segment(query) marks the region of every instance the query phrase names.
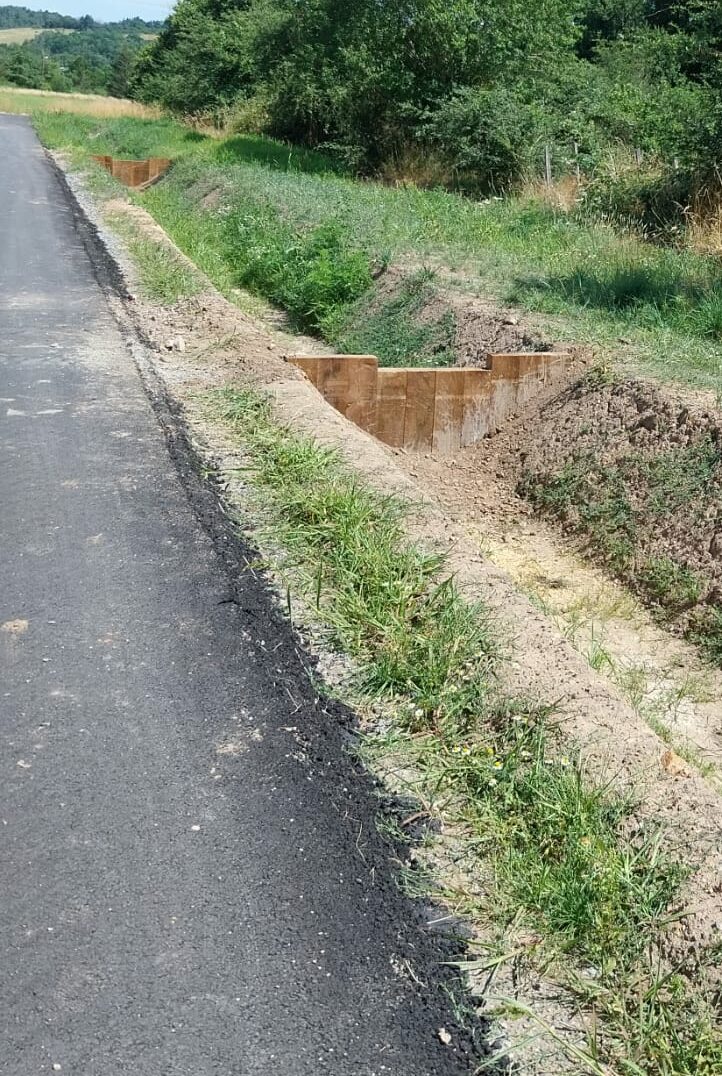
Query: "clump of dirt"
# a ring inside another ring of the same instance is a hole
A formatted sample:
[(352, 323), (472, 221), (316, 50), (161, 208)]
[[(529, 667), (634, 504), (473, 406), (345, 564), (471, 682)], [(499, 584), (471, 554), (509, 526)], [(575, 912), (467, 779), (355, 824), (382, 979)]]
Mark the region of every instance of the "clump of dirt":
[(435, 306), (450, 309), (454, 316), (455, 326), (454, 348), (457, 358), (456, 365), (487, 368), (489, 362), (489, 355), (494, 353), (545, 352), (552, 350), (551, 345), (526, 329), (520, 321), (518, 314), (508, 311), (489, 301), (444, 291), (439, 293), (429, 305), (432, 311)]
[(383, 365), (446, 365), (488, 367), (490, 352), (551, 351), (550, 345), (525, 329), (517, 314), (490, 301), (456, 291), (431, 269), (398, 265), (389, 267), (377, 278), (373, 291), (361, 300), (348, 324), (339, 336), (344, 350), (377, 354)]
[(582, 537), (589, 548), (667, 617), (679, 631), (697, 638), (714, 657), (722, 658), (722, 416), (682, 395), (640, 380), (617, 380), (600, 369), (594, 369), (540, 409), (533, 423), (527, 421), (506, 461), (520, 490), (539, 510), (560, 520), (566, 530)]

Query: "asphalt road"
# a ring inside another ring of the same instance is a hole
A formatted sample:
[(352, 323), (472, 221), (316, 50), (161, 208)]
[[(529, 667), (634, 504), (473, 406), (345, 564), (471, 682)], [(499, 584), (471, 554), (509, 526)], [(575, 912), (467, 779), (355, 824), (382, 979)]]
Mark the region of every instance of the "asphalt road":
[[(203, 517), (209, 506), (174, 460), (98, 280), (74, 207), (25, 119), (0, 115), (0, 1073), (27, 1076), (56, 1071), (77, 1076), (211, 1076), (319, 1076), (448, 1076), (473, 1069), (463, 1035), (455, 1027), (438, 961), (454, 950), (422, 926), (422, 911), (398, 893), (389, 863), (390, 850), (376, 834), (374, 786), (349, 757), (345, 714), (317, 697), (291, 632), (254, 575), (228, 572), (234, 556), (220, 556)], [(444, 1025), (455, 1041), (446, 1047), (436, 1035)]]

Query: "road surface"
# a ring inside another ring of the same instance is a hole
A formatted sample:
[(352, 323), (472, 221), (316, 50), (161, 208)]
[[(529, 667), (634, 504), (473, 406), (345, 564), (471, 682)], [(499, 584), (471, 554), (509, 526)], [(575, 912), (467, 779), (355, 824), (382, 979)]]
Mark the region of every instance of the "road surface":
[[(293, 638), (259, 581), (249, 574), (233, 579), (200, 520), (192, 491), (169, 454), (161, 429), (99, 284), (74, 206), (24, 118), (0, 116), (0, 1067), (2, 1075), (145, 1076), (447, 1076), (472, 1070), (463, 1037), (455, 1028), (437, 962), (451, 951), (420, 925), (421, 912), (396, 891), (386, 848), (375, 832), (373, 785), (349, 758), (343, 713), (316, 697)], [(441, 1026), (454, 1031), (451, 1047), (437, 1037)]]

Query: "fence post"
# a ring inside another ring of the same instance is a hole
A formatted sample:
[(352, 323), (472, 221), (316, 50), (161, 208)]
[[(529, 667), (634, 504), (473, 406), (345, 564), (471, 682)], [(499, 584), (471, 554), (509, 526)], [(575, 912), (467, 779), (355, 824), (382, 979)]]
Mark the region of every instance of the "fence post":
[(545, 146), (545, 179), (547, 187), (552, 185), (552, 170), (551, 149), (548, 143)]
[(641, 166), (643, 162), (643, 151), (639, 148), (635, 148), (635, 158), (637, 166)]
[(576, 176), (578, 183), (580, 180), (579, 150), (579, 146), (578, 142), (574, 141), (573, 145), (575, 160), (575, 164)]

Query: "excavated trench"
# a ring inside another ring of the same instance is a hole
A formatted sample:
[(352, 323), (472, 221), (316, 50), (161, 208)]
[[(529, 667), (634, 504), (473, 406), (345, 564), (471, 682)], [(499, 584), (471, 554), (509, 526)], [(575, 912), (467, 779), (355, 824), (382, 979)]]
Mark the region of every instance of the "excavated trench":
[[(673, 940), (680, 947), (705, 945), (718, 934), (719, 898), (719, 796), (693, 769), (668, 767), (664, 747), (613, 686), (599, 678), (559, 634), (547, 614), (534, 606), (493, 562), (513, 525), (531, 520), (531, 509), (513, 493), (524, 468), (534, 461), (530, 446), (551, 438), (563, 416), (553, 409), (576, 389), (569, 383), (576, 374), (572, 357), (565, 355), (559, 377), (541, 377), (529, 367), (524, 389), (534, 386), (533, 393), (516, 395), (505, 415), (487, 429), (497, 435), (459, 445), (452, 453), (434, 449), (433, 424), (414, 452), (402, 444), (386, 447), (346, 421), (345, 410), (328, 407), (329, 394), (315, 391), (296, 368), (281, 361), (283, 352), (298, 346), (209, 292), (161, 311), (133, 297), (127, 308), (143, 327), (156, 371), (184, 411), (186, 420), (216, 466), (238, 467), (238, 455), (207, 422), (200, 401), (210, 389), (249, 384), (268, 392), (278, 419), (336, 449), (378, 488), (414, 502), (408, 527), (411, 536), (448, 550), (450, 569), (469, 598), (483, 600), (508, 636), (509, 659), (501, 669), (504, 689), (555, 705), (562, 735), (583, 746), (590, 771), (613, 775), (615, 784), (638, 791), (642, 779), (645, 794), (637, 812), (640, 826), (650, 816), (672, 833), (676, 852), (697, 866), (684, 891), (692, 913)], [(461, 369), (421, 371), (434, 376), (432, 418), (437, 415), (437, 375), (466, 373)], [(149, 218), (143, 223), (148, 235), (160, 241), (160, 230)], [(378, 429), (378, 367), (375, 394), (369, 394)], [(556, 550), (565, 546), (551, 527), (548, 534)], [(406, 441), (408, 369), (402, 426)], [(551, 591), (555, 589), (557, 567), (547, 571)], [(348, 357), (314, 356), (310, 359), (333, 360), (343, 365)], [(594, 383), (588, 379), (580, 391), (594, 395)], [(168, 341), (183, 338), (183, 348), (169, 347)], [(575, 561), (568, 561), (571, 573), (576, 574)], [(376, 366), (365, 355), (365, 367)]]
[(116, 159), (109, 155), (94, 155), (92, 159), (104, 167), (111, 176), (127, 187), (138, 190), (143, 190), (157, 181), (165, 175), (172, 163), (171, 159), (155, 157), (141, 160), (134, 160)]

